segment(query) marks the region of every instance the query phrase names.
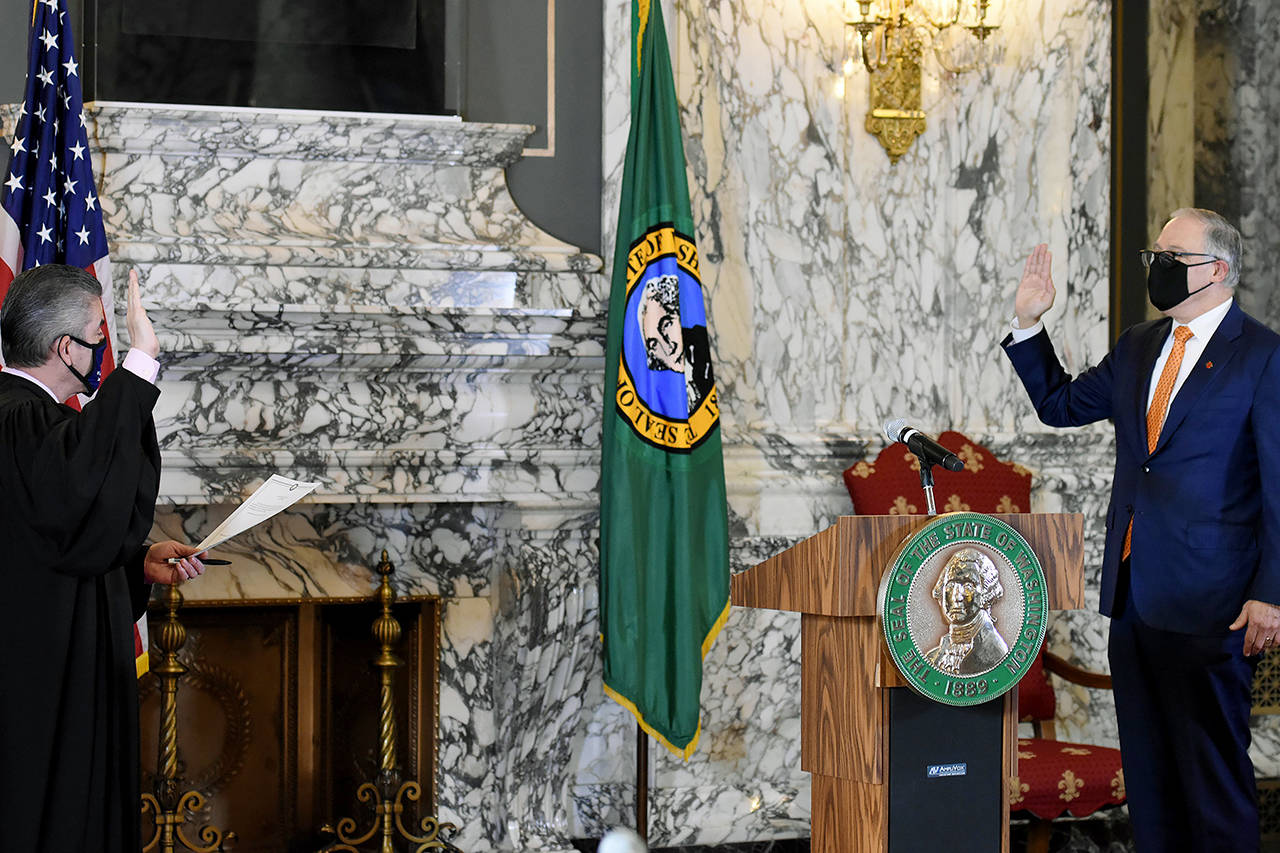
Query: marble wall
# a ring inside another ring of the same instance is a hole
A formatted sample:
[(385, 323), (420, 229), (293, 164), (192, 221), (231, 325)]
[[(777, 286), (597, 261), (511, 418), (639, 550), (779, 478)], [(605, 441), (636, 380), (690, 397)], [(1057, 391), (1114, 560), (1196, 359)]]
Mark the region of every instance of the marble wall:
[(1242, 263), (1241, 300), (1246, 309), (1274, 327), (1280, 327), (1280, 299), (1276, 287), (1276, 270), (1280, 264), (1280, 200), (1273, 189), (1280, 184), (1280, 157), (1273, 132), (1280, 114), (1280, 87), (1273, 72), (1280, 59), (1280, 7), (1263, 0), (1236, 0), (1232, 2), (1197, 4), (1195, 39), (1196, 58), (1194, 139), (1196, 152), (1194, 179), (1196, 205), (1217, 209), (1238, 224), (1244, 240), (1245, 254)]
[(1187, 205), (1195, 196), (1196, 129), (1195, 120), (1197, 103), (1196, 82), (1197, 70), (1196, 7), (1199, 0), (1152, 0), (1149, 11), (1150, 20), (1157, 23), (1148, 29), (1148, 78), (1149, 106), (1147, 118), (1148, 167), (1147, 232), (1143, 239), (1151, 239), (1160, 232), (1172, 211)]
[[(571, 840), (632, 819), (634, 723), (601, 692), (597, 633), (596, 524), (605, 291), (600, 260), (550, 238), (514, 207), (502, 176), (530, 129), (426, 119), (102, 105), (91, 110), (103, 207), (117, 267), (138, 267), (166, 354), (158, 423), (165, 456), (163, 533), (198, 539), (247, 488), (271, 470), (322, 480), (316, 498), (231, 546), (236, 569), (190, 586), (190, 597), (212, 601), (358, 594), (373, 587), (369, 568), (386, 546), (402, 590), (442, 595), (440, 816), (463, 825), (462, 849), (568, 851)], [(882, 448), (881, 423), (905, 416), (929, 432), (958, 427), (1035, 472), (1034, 510), (1085, 512), (1091, 574), (1098, 564), (1110, 466), (1106, 428), (1054, 433), (1038, 423), (998, 349), (1024, 254), (1042, 239), (1054, 249), (1060, 298), (1048, 321), (1069, 368), (1079, 370), (1106, 351), (1110, 21), (1104, 0), (1029, 0), (1003, 12), (996, 62), (957, 76), (928, 61), (924, 93), (929, 129), (895, 166), (862, 127), (867, 91), (862, 71), (848, 72), (840, 1), (694, 0), (666, 7), (722, 397), (734, 567), (742, 570), (849, 512), (839, 471)], [(707, 658), (702, 747), (687, 764), (653, 750), (651, 836), (657, 846), (807, 835), (809, 778), (799, 770), (799, 619), (789, 614), (736, 610)], [(628, 0), (606, 0), (602, 219), (609, 256), (627, 126)], [(1085, 612), (1058, 617), (1049, 642), (1095, 668), (1104, 665), (1101, 619)], [(1061, 723), (1071, 736), (1113, 741), (1105, 696), (1064, 691)]]
[[(1040, 426), (998, 349), (1025, 253), (1040, 240), (1053, 249), (1060, 297), (1048, 320), (1067, 365), (1077, 371), (1106, 352), (1110, 115), (1109, 4), (1047, 0), (1010, 6), (994, 41), (1003, 57), (979, 72), (954, 76), (929, 63), (923, 92), (930, 128), (895, 166), (863, 128), (867, 86), (861, 69), (846, 75), (841, 3), (830, 0), (783, 4), (698, 0), (667, 7), (694, 207), (722, 389), (735, 566), (744, 567), (825, 526), (850, 507), (838, 474), (850, 461), (879, 452), (884, 420), (907, 416), (927, 431), (958, 427), (1035, 471), (1035, 510), (1084, 512), (1089, 520), (1089, 573), (1096, 573), (1110, 475), (1109, 434), (1105, 427), (1062, 433)], [(705, 664), (703, 745), (687, 764), (656, 749), (650, 821), (657, 844), (691, 844), (806, 834), (809, 780), (799, 769), (799, 621), (791, 614), (735, 611)], [(610, 822), (630, 822), (634, 728), (629, 716), (600, 696), (596, 662), (576, 753), (575, 834), (593, 835)], [(627, 2), (610, 0), (606, 14), (605, 159), (605, 226), (609, 235), (626, 135)], [(1072, 736), (1114, 743), (1107, 696), (1083, 690), (1062, 692), (1061, 727)], [(1048, 642), (1094, 668), (1106, 667), (1101, 617), (1084, 612), (1058, 617)], [(1096, 577), (1091, 577), (1089, 601), (1096, 604)]]
[[(515, 207), (503, 171), (518, 158), (532, 128), (427, 118), (99, 103), (86, 108), (118, 287), (126, 267), (139, 269), (145, 303), (160, 333), (163, 364), (156, 420), (164, 461), (156, 534), (197, 542), (254, 486), (273, 471), (321, 482), (312, 498), (218, 549), (234, 562), (183, 589), (190, 606), (369, 595), (380, 549), (391, 552), (398, 591), (441, 596), (439, 816), (462, 827), (455, 841), (465, 850), (566, 848), (566, 757), (547, 745), (571, 743), (593, 637), (595, 598), (584, 591), (593, 578), (603, 338), (601, 261), (542, 232)], [(0, 112), (0, 131), (10, 133), (16, 108)]]
[(1174, 208), (1191, 204), (1217, 210), (1239, 226), (1245, 241), (1240, 298), (1244, 308), (1274, 327), (1280, 324), (1280, 298), (1276, 297), (1274, 269), (1280, 261), (1280, 205), (1271, 189), (1280, 181), (1280, 162), (1272, 130), (1280, 113), (1280, 90), (1271, 71), (1280, 59), (1280, 8), (1261, 0), (1234, 0), (1222, 3), (1197, 0), (1163, 0), (1152, 4), (1150, 46), (1149, 176), (1149, 226), (1154, 236)]

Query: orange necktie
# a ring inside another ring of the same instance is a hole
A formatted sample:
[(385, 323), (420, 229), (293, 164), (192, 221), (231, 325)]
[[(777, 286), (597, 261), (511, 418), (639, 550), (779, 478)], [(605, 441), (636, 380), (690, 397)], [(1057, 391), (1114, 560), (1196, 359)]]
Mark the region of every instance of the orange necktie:
[[(1153, 399), (1147, 413), (1147, 439), (1148, 453), (1153, 452), (1157, 444), (1163, 424), (1166, 418), (1173, 389), (1185, 352), (1186, 342), (1194, 335), (1188, 326), (1179, 326), (1174, 331), (1174, 344), (1158, 381)], [(1133, 522), (1131, 517), (1126, 533), (1122, 554), (1122, 560), (1130, 555)]]

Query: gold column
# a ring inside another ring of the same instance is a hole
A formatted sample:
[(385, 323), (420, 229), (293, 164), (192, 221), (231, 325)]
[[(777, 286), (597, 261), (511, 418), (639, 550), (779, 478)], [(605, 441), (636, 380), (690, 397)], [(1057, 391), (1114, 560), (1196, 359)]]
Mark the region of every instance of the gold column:
[[(380, 767), (376, 783), (366, 781), (357, 790), (357, 800), (373, 805), (374, 820), (365, 833), (356, 836), (358, 822), (349, 816), (322, 827), (321, 831), (336, 838), (323, 848), (322, 852), (360, 853), (364, 850), (377, 850), (381, 853), (395, 853), (397, 836), (415, 853), (436, 850), (458, 851), (456, 847), (439, 837), (441, 831), (457, 829), (453, 823), (442, 823), (434, 816), (422, 817), (416, 833), (406, 829), (402, 819), (406, 806), (404, 801), (417, 802), (421, 796), (421, 786), (415, 781), (402, 782), (397, 757), (397, 735), (395, 721), (394, 682), (395, 670), (404, 663), (392, 652), (401, 635), (401, 627), (391, 612), (396, 596), (389, 579), (394, 570), (384, 549), (376, 570), (381, 579), (376, 596), (382, 610), (373, 623), (371, 632), (379, 647), (379, 654), (372, 665), (378, 670), (380, 683)], [(358, 846), (370, 841), (376, 835), (380, 837), (371, 847), (363, 848)]]
[(195, 789), (180, 793), (181, 781), (178, 777), (177, 731), (178, 727), (176, 701), (178, 682), (187, 669), (177, 656), (186, 639), (186, 630), (176, 614), (184, 601), (176, 582), (164, 589), (167, 615), (158, 632), (155, 645), (161, 653), (161, 663), (152, 670), (160, 681), (161, 713), (155, 793), (143, 793), (141, 808), (144, 815), (150, 812), (153, 816), (155, 831), (151, 840), (143, 846), (144, 853), (156, 850), (166, 853), (184, 849), (198, 853), (212, 853), (224, 850), (224, 843), (236, 841), (235, 833), (222, 831), (210, 826), (199, 828), (197, 835), (202, 844), (194, 844), (186, 838), (183, 828), (189, 815), (203, 808), (206, 801), (204, 795)]

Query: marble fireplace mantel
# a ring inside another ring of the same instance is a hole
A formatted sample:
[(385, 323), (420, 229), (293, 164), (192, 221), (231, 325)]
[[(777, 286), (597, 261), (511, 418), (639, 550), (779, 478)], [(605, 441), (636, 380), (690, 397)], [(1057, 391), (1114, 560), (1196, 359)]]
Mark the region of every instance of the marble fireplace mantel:
[[(554, 238), (526, 219), (509, 195), (503, 169), (517, 159), (532, 128), (419, 117), (91, 102), (85, 109), (118, 295), (128, 268), (137, 268), (164, 355), (156, 419), (164, 466), (155, 534), (196, 541), (272, 471), (322, 482), (313, 497), (219, 549), (234, 564), (183, 589), (192, 604), (346, 599), (367, 596), (375, 584), (370, 569), (382, 547), (391, 552), (399, 594), (441, 598), (439, 769), (439, 816), (462, 826), (461, 848), (567, 850), (571, 805), (536, 795), (553, 779), (558, 790), (569, 786), (569, 744), (579, 723), (561, 709), (584, 691), (587, 666), (562, 675), (555, 691), (533, 688), (538, 673), (593, 654), (595, 516), (602, 389), (605, 285), (600, 259)], [(0, 131), (11, 134), (16, 106), (0, 109)]]
[(529, 429), (541, 395), (561, 396), (575, 376), (593, 376), (602, 368), (600, 260), (546, 234), (526, 219), (509, 196), (503, 169), (517, 158), (532, 127), (461, 122), (447, 118), (91, 102), (86, 109), (114, 266), (138, 268), (144, 283), (144, 299), (162, 336), (165, 370), (157, 421), (164, 458), (163, 500), (175, 504), (228, 503), (274, 469), (321, 480), (316, 502), (494, 501), (545, 492), (529, 471), (545, 464), (566, 477), (589, 463), (562, 423), (553, 430)]

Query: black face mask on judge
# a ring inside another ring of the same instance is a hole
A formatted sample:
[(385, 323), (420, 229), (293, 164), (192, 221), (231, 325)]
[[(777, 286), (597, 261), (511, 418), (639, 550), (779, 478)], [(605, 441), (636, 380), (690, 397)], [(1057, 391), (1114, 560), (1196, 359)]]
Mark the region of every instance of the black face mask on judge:
[[(1213, 263), (1220, 259), (1215, 256), (1198, 253), (1142, 250), (1140, 254), (1142, 262), (1148, 269), (1147, 286), (1149, 298), (1153, 306), (1162, 311), (1172, 309), (1193, 295), (1210, 286), (1215, 282), (1211, 282), (1190, 292), (1187, 277), (1189, 268)], [(1211, 258), (1210, 260), (1189, 264), (1179, 261), (1179, 257), (1189, 255)]]
[(100, 386), (102, 379), (102, 366), (106, 350), (110, 341), (105, 337), (97, 344), (91, 344), (67, 333), (66, 337), (79, 346), (89, 349), (92, 353), (92, 362), (88, 374), (82, 374), (72, 365), (64, 361), (64, 365), (81, 383), (85, 390), (85, 395), (93, 395)]

